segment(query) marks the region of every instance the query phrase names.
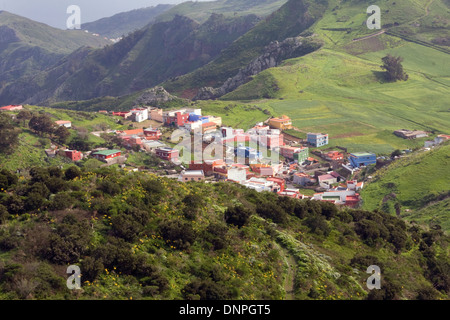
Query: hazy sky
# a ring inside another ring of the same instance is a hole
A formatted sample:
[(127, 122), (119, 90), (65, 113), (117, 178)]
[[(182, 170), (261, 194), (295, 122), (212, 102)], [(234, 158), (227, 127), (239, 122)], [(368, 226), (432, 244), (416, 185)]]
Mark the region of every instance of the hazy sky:
[(73, 5), (78, 5), (81, 10), (81, 24), (99, 19), (105, 17), (111, 16), (117, 13), (145, 7), (154, 6), (158, 4), (178, 4), (187, 0), (0, 0), (0, 9), (29, 18), (33, 20), (45, 23), (54, 27), (65, 29), (67, 19), (70, 15), (66, 13), (68, 6)]

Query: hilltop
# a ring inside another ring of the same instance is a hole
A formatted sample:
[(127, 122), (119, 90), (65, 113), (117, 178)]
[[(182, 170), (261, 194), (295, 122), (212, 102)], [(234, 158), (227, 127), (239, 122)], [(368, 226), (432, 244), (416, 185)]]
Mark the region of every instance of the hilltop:
[(103, 37), (106, 37), (112, 39), (116, 39), (120, 37), (128, 35), (128, 34), (144, 27), (149, 24), (154, 22), (158, 16), (173, 7), (173, 5), (165, 4), (159, 4), (159, 5), (152, 7), (137, 9), (131, 11), (119, 13), (110, 17), (103, 18), (98, 20), (82, 24), (82, 29), (87, 30), (92, 33), (96, 33)]

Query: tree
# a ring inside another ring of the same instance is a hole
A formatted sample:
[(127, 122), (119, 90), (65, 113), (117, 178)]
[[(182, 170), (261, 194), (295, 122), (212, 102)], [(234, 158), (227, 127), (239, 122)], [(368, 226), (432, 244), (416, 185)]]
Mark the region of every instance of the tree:
[(29, 128), (37, 132), (42, 135), (46, 134), (50, 134), (54, 133), (55, 129), (55, 125), (51, 118), (47, 115), (46, 114), (42, 114), (40, 115), (36, 115), (31, 118), (29, 122)]
[(33, 115), (29, 110), (23, 109), (18, 113), (17, 118), (17, 119), (23, 121), (23, 126), (26, 126), (26, 121), (31, 119), (33, 116)]
[(74, 166), (70, 166), (65, 172), (65, 178), (68, 180), (72, 180), (76, 178), (77, 177), (81, 176), (81, 171), (78, 167)]
[(5, 114), (0, 114), (0, 152), (8, 153), (12, 152), (14, 147), (18, 144), (19, 139), (18, 138), (21, 131), (19, 128), (14, 127), (9, 116)]
[(251, 214), (250, 210), (245, 207), (241, 205), (237, 205), (237, 206), (230, 207), (226, 210), (224, 215), (225, 221), (228, 224), (232, 224), (238, 226), (238, 228), (241, 228), (246, 223), (249, 218)]
[(59, 142), (62, 144), (66, 143), (67, 139), (69, 138), (70, 134), (69, 130), (64, 126), (59, 126), (55, 131), (54, 133)]
[(401, 57), (395, 57), (388, 54), (388, 55), (382, 58), (383, 64), (381, 67), (382, 69), (386, 70), (386, 79), (391, 82), (394, 82), (398, 80), (404, 80), (404, 81), (408, 80), (408, 75), (403, 71), (403, 67), (401, 63), (402, 61), (403, 63), (403, 58)]

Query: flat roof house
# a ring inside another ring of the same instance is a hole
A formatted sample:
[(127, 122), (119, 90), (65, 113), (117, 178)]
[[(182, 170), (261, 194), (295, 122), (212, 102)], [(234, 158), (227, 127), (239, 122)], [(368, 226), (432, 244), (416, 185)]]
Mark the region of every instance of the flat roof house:
[(318, 133), (307, 133), (307, 143), (314, 147), (320, 147), (328, 144), (328, 134)]
[(121, 151), (119, 150), (114, 149), (112, 150), (103, 150), (92, 153), (91, 155), (95, 158), (102, 161), (106, 161), (106, 160), (118, 157), (121, 155)]
[(291, 129), (292, 127), (292, 122), (290, 118), (284, 115), (280, 118), (273, 118), (268, 121), (269, 126), (272, 128), (278, 129), (281, 130)]
[(160, 158), (164, 160), (173, 160), (178, 159), (179, 155), (179, 150), (171, 148), (160, 148), (156, 149), (156, 155)]
[(61, 120), (57, 121), (54, 122), (59, 126), (64, 126), (68, 128), (70, 128), (72, 125), (71, 121)]
[(205, 177), (203, 170), (186, 170), (181, 173), (179, 180), (183, 182), (192, 181), (202, 181), (206, 178)]
[(358, 152), (356, 153), (351, 153), (348, 158), (350, 162), (350, 163), (354, 168), (358, 168), (361, 166), (366, 166), (372, 164), (376, 164), (376, 154), (365, 152)]

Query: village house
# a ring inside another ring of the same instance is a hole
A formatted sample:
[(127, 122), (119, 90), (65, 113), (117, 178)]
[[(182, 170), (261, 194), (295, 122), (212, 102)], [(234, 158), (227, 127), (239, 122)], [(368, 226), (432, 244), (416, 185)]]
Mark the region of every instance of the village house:
[(440, 134), (432, 141), (425, 141), (424, 146), (425, 148), (429, 148), (436, 145), (440, 144), (445, 141), (450, 139), (450, 135)]
[(151, 128), (144, 129), (143, 132), (144, 135), (146, 140), (158, 140), (161, 138), (162, 134), (160, 130), (159, 129), (155, 129), (150, 127)]
[(268, 125), (272, 128), (282, 130), (292, 129), (292, 122), (290, 118), (284, 115), (280, 118), (273, 118), (268, 121)]
[(135, 122), (142, 122), (149, 119), (148, 110), (147, 108), (135, 108), (131, 110), (131, 120)]
[(149, 119), (152, 120), (163, 123), (164, 122), (163, 115), (163, 110), (158, 108), (151, 108), (150, 110)]
[(160, 142), (161, 141), (153, 140), (144, 140), (142, 145), (142, 149), (148, 152), (154, 152), (156, 149), (168, 147), (165, 144)]
[(266, 177), (272, 177), (275, 175), (274, 170), (272, 167), (272, 166), (264, 164), (251, 164), (250, 166), (251, 170), (259, 176)]
[(398, 130), (394, 131), (394, 134), (399, 137), (406, 139), (415, 139), (425, 137), (429, 136), (428, 135), (428, 133), (424, 131), (415, 130), (411, 130), (401, 129), (402, 130)]
[(23, 106), (21, 105), (7, 105), (9, 106), (0, 107), (0, 111), (15, 111), (23, 109)]
[(268, 191), (269, 192), (274, 192), (276, 193), (281, 192), (281, 188), (279, 184), (275, 181), (271, 181), (268, 179), (252, 177), (252, 178), (241, 183), (241, 185), (242, 185), (250, 189), (254, 189), (258, 192)]
[(300, 193), (299, 189), (288, 188), (283, 191), (278, 193), (280, 197), (281, 196), (284, 196), (296, 199), (303, 199), (306, 197)]
[(214, 167), (214, 175), (216, 179), (221, 180), (227, 180), (231, 181), (240, 182), (247, 180), (250, 175), (250, 167), (246, 165), (233, 163), (234, 164), (226, 164)]
[(129, 111), (121, 111), (117, 112), (112, 112), (113, 116), (118, 116), (123, 118), (126, 119), (130, 118), (132, 115), (133, 114)]
[(350, 153), (348, 157), (348, 159), (350, 162), (351, 166), (355, 168), (359, 168), (362, 166), (366, 166), (372, 164), (376, 164), (376, 155), (372, 153), (364, 152), (358, 152), (356, 153)]
[(307, 140), (308, 144), (314, 147), (320, 147), (328, 144), (328, 134), (318, 133), (307, 133)]
[(294, 173), (293, 178), (293, 183), (298, 185), (305, 186), (313, 185), (316, 183), (316, 179), (313, 177), (305, 173), (300, 172), (298, 173)]
[(329, 151), (329, 152), (325, 154), (325, 159), (331, 161), (343, 161), (344, 159), (344, 154), (340, 152), (336, 151)]
[(203, 171), (205, 176), (212, 176), (216, 167), (225, 165), (225, 163), (222, 159), (218, 159), (216, 160), (206, 160), (197, 163), (193, 161), (189, 164), (189, 169), (192, 170), (201, 170)]
[(186, 170), (182, 172), (179, 177), (179, 181), (185, 182), (192, 181), (203, 181), (205, 178), (204, 172), (201, 170)]
[(121, 151), (119, 150), (115, 150), (102, 150), (91, 153), (91, 156), (101, 161), (105, 161), (106, 162), (107, 160), (115, 158), (120, 156), (121, 155)]
[(67, 128), (71, 128), (72, 124), (71, 121), (61, 120), (56, 121), (54, 122), (59, 126), (63, 126)]
[(215, 131), (217, 126), (216, 125), (214, 122), (206, 122), (208, 123), (204, 123), (200, 126), (202, 127), (202, 132), (203, 134)]
[(80, 161), (83, 157), (83, 153), (75, 150), (62, 150), (62, 155), (70, 159), (75, 162), (78, 161)]
[(173, 161), (178, 159), (179, 157), (179, 150), (171, 148), (159, 148), (157, 149), (156, 150), (156, 156), (164, 160)]

